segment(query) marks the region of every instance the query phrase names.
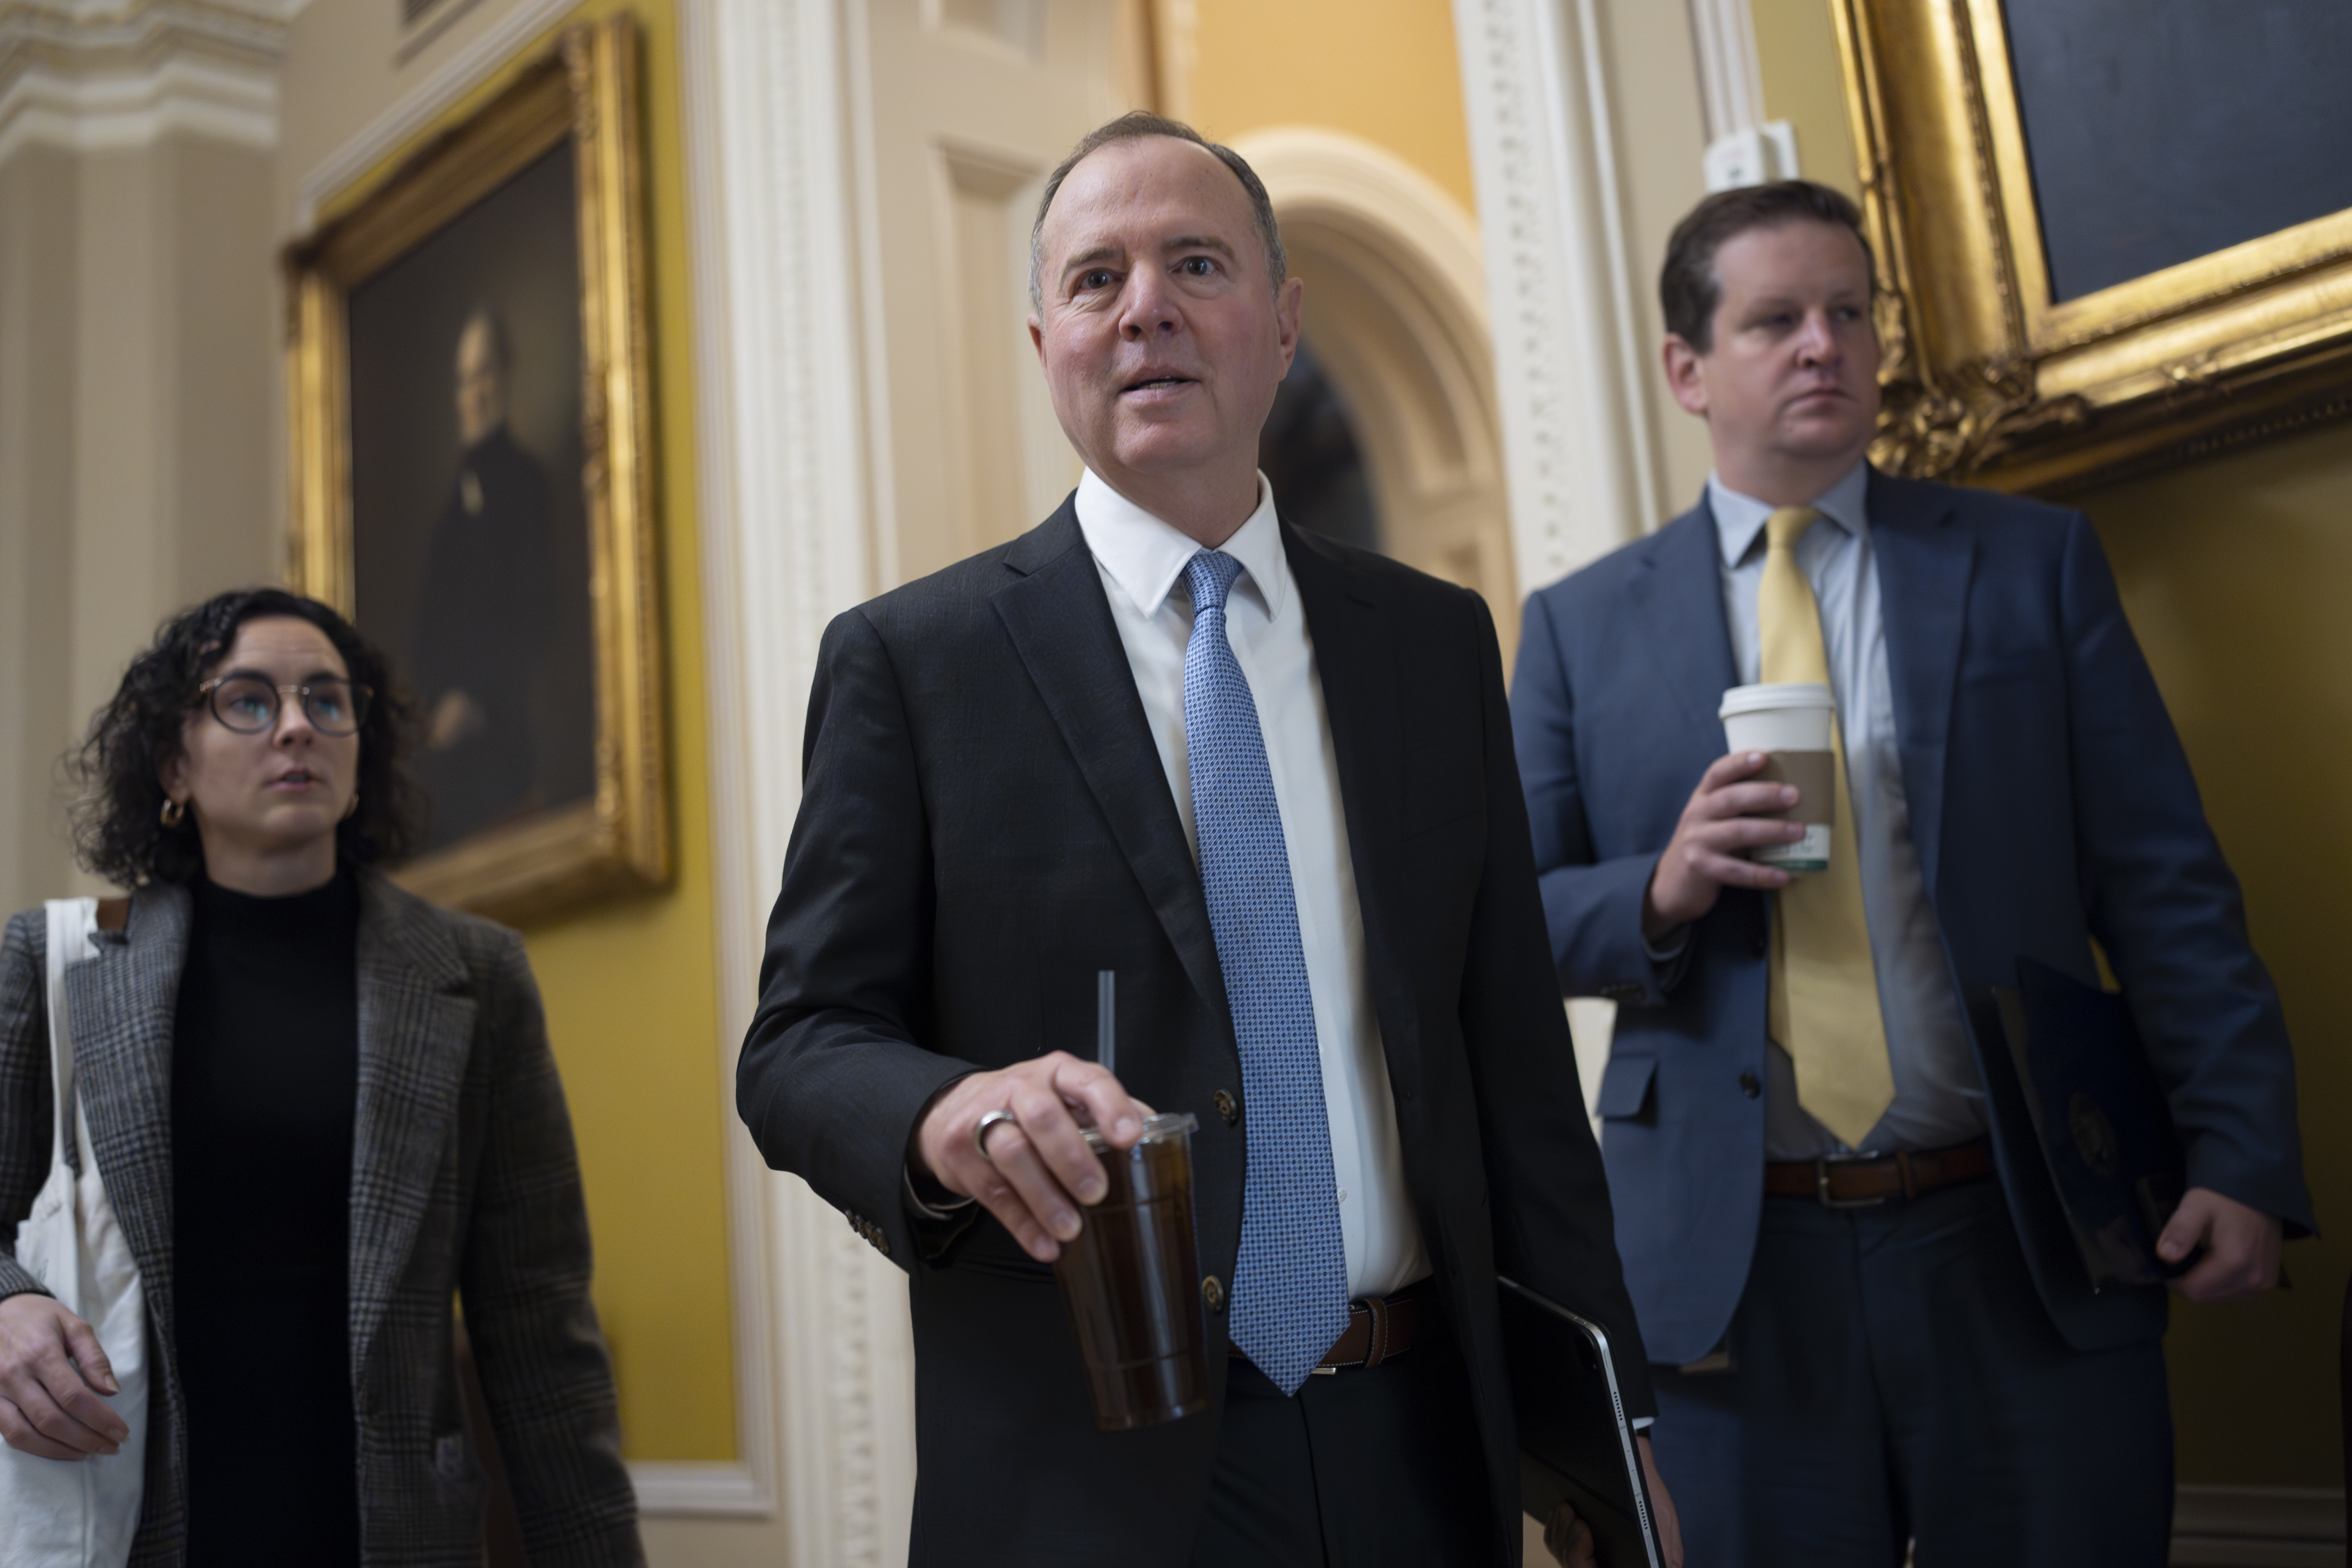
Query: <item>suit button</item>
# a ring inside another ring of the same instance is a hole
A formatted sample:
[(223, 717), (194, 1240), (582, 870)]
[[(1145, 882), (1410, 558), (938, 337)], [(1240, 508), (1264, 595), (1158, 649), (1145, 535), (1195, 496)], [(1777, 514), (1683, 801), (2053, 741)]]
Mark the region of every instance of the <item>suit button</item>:
[(1239, 1106), (1234, 1096), (1225, 1089), (1220, 1089), (1213, 1096), (1213, 1105), (1219, 1115), (1229, 1127), (1237, 1124), (1240, 1115)]
[(879, 1254), (886, 1258), (889, 1256), (890, 1247), (887, 1235), (877, 1226), (869, 1238)]
[(1202, 1292), (1204, 1303), (1212, 1313), (1223, 1312), (1225, 1301), (1225, 1287), (1216, 1276), (1209, 1276), (1202, 1279)]
[(1761, 1085), (1754, 1073), (1743, 1071), (1739, 1076), (1738, 1081), (1741, 1091), (1746, 1097), (1754, 1100), (1760, 1096)]

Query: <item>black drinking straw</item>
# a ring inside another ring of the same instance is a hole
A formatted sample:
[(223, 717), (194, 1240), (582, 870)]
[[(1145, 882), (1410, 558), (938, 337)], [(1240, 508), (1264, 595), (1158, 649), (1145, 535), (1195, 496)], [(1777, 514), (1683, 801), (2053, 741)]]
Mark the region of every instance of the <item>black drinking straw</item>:
[(1116, 1025), (1115, 1002), (1115, 971), (1104, 970), (1097, 973), (1097, 1062), (1108, 1071), (1115, 1073), (1115, 1045)]

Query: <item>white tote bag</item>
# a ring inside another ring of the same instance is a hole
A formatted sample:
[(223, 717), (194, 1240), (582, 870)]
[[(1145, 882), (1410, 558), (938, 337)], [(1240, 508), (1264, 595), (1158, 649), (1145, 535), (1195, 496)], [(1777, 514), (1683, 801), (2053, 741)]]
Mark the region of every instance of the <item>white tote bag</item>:
[[(131, 1428), (119, 1454), (73, 1461), (52, 1460), (0, 1445), (0, 1563), (9, 1568), (121, 1568), (127, 1561), (140, 1519), (143, 1489), (149, 1385), (144, 1296), (139, 1271), (100, 1180), (83, 1110), (73, 1092), (72, 1029), (67, 1012), (65, 976), (68, 964), (95, 958), (96, 900), (85, 898), (47, 902), (47, 1005), (54, 1102), (52, 1163), (49, 1175), (16, 1237), (16, 1257), (61, 1304), (92, 1325), (121, 1390), (108, 1402)], [(66, 1141), (69, 1107), (80, 1168), (79, 1177), (67, 1161)]]

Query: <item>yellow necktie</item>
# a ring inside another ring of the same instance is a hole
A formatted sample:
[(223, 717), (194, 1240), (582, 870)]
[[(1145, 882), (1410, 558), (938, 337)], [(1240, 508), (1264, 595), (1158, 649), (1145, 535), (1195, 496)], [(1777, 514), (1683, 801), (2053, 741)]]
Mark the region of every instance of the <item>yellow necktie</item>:
[[(1895, 1097), (1865, 915), (1841, 726), (1832, 725), (1834, 816), (1828, 869), (1797, 877), (1778, 896), (1769, 968), (1768, 1027), (1794, 1062), (1800, 1104), (1848, 1147), (1858, 1147)], [(1830, 684), (1817, 600), (1794, 554), (1794, 543), (1822, 515), (1811, 508), (1778, 509), (1767, 521), (1768, 551), (1758, 596), (1763, 682)]]

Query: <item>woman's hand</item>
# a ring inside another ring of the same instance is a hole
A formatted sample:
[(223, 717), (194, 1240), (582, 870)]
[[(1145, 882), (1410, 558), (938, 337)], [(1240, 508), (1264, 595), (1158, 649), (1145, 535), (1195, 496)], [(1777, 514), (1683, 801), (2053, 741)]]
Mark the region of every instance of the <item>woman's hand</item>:
[(51, 1459), (78, 1460), (94, 1454), (115, 1455), (130, 1434), (128, 1426), (101, 1397), (121, 1392), (108, 1360), (91, 1327), (47, 1296), (27, 1292), (0, 1300), (0, 1436), (13, 1448)]

